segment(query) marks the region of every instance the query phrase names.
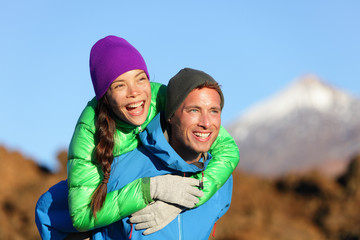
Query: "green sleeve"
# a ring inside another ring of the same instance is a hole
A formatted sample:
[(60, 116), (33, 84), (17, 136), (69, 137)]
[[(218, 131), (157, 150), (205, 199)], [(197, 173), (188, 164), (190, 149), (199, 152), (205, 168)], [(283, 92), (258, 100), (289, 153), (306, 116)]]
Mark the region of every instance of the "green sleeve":
[(161, 84), (153, 82), (151, 82), (151, 86), (152, 94), (153, 105), (155, 106), (157, 112), (160, 112), (165, 110), (166, 96), (166, 85)]
[(68, 164), (68, 181), (69, 193), (68, 197), (70, 212), (74, 227), (80, 231), (84, 231), (104, 226), (119, 220), (124, 217), (144, 208), (148, 202), (148, 198), (143, 194), (147, 191), (142, 183), (142, 179), (138, 179), (119, 190), (108, 193), (103, 207), (97, 214), (97, 219), (94, 218), (90, 207), (91, 197), (93, 193), (99, 184), (102, 178), (102, 172), (92, 160), (90, 154), (94, 148), (94, 144), (93, 135), (85, 125), (81, 124), (77, 126), (74, 134), (75, 138), (70, 145)]
[(78, 197), (80, 193), (82, 196), (87, 195), (91, 196), (94, 189), (90, 188), (78, 189), (70, 188), (69, 193), (69, 198), (74, 199), (71, 206), (76, 206), (76, 209), (70, 208), (72, 221), (75, 228), (80, 231), (85, 231), (105, 226), (117, 221), (135, 212), (144, 208), (149, 203), (143, 201), (142, 180), (144, 179), (137, 179), (119, 190), (113, 191), (108, 193), (103, 208), (97, 212), (97, 216), (95, 219), (89, 206), (90, 201)]
[[(231, 175), (233, 171), (237, 166), (240, 160), (239, 151), (235, 141), (227, 131), (221, 126), (219, 134), (217, 138), (213, 144), (210, 150), (212, 157), (205, 170), (203, 179), (204, 185), (204, 190), (203, 188), (204, 195), (196, 206), (200, 206), (211, 198), (223, 185), (228, 179)], [(202, 173), (199, 173), (193, 176), (193, 177), (197, 179), (202, 179)]]

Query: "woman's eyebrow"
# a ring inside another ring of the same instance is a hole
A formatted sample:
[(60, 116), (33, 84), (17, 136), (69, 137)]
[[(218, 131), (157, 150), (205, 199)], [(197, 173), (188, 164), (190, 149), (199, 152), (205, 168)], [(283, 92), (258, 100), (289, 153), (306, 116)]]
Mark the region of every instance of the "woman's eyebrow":
[(136, 77), (142, 74), (145, 74), (145, 71), (142, 71), (137, 74), (136, 73)]
[(111, 86), (113, 83), (125, 81), (122, 79), (116, 79), (112, 82)]

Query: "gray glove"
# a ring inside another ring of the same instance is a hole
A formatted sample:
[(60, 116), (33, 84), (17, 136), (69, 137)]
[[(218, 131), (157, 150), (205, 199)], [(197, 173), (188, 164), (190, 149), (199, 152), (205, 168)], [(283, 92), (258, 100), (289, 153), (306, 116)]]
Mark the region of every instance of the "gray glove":
[(171, 204), (159, 200), (147, 206), (143, 209), (136, 212), (130, 217), (129, 221), (135, 225), (135, 230), (146, 229), (143, 233), (143, 235), (148, 235), (162, 229), (164, 227), (177, 217), (177, 216), (183, 209), (182, 207)]
[(199, 201), (198, 197), (202, 197), (204, 193), (195, 186), (199, 186), (199, 181), (193, 178), (183, 177), (175, 175), (163, 175), (150, 178), (150, 190), (151, 198), (155, 200), (159, 200), (170, 203), (176, 204), (187, 208), (191, 208), (195, 206)]

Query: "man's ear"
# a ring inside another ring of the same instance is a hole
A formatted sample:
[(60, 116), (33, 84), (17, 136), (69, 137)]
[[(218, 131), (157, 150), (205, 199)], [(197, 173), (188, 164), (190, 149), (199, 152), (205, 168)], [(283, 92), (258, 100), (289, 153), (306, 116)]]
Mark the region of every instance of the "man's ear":
[(172, 124), (172, 122), (173, 116), (172, 116), (167, 120), (168, 124)]

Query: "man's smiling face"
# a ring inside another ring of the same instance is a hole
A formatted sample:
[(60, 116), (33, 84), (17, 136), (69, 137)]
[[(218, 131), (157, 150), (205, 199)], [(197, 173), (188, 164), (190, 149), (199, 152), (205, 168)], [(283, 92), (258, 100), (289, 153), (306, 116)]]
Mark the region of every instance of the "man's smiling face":
[(217, 138), (221, 124), (221, 99), (219, 94), (216, 90), (205, 87), (200, 89), (195, 89), (190, 92), (184, 101), (176, 111), (169, 121), (171, 128), (170, 144), (174, 149), (185, 161), (196, 158), (199, 158), (201, 153), (208, 152), (215, 139)]

